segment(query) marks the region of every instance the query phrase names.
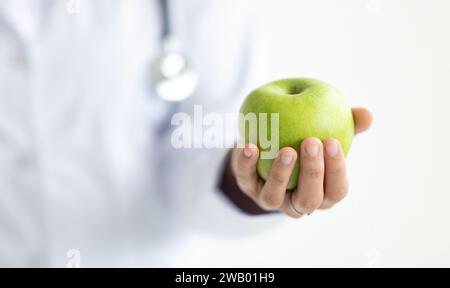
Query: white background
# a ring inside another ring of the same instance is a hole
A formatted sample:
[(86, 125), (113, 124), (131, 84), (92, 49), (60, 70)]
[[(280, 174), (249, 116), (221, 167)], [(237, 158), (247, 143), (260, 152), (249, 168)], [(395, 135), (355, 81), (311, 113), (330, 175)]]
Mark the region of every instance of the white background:
[(304, 0), (300, 1), (286, 0), (269, 1), (265, 0), (257, 9), (261, 30), (270, 49), (271, 78), (305, 76), (318, 78), (332, 83), (348, 96), (353, 104), (370, 108), (375, 116), (372, 129), (364, 135), (356, 137), (348, 158), (351, 187), (348, 199), (330, 211), (316, 213), (299, 221), (290, 220), (261, 234), (239, 239), (200, 237), (192, 240), (180, 262), (184, 265), (201, 266), (341, 266), (363, 267), (394, 266), (450, 266), (450, 22), (450, 1), (446, 0)]

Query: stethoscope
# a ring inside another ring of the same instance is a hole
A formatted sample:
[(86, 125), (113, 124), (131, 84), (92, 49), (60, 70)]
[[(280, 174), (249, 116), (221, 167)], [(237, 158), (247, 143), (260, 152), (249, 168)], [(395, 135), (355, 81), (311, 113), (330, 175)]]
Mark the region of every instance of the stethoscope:
[(198, 85), (199, 75), (191, 66), (188, 57), (180, 51), (177, 41), (171, 30), (170, 23), (170, 17), (168, 9), (168, 0), (159, 0), (162, 27), (160, 36), (161, 50), (153, 63), (153, 87), (157, 96), (167, 101), (176, 102), (184, 100), (190, 97), (195, 91)]

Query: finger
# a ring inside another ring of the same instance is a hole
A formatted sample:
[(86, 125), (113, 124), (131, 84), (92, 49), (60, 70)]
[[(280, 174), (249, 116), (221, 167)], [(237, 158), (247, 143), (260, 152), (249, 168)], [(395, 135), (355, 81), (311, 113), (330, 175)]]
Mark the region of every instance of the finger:
[(285, 197), (282, 205), (280, 209), (283, 212), (287, 215), (293, 218), (297, 218), (296, 219), (303, 217), (304, 215), (303, 213), (299, 214), (297, 208), (293, 207), (293, 202), (291, 202), (291, 197), (293, 197), (292, 193), (294, 193), (294, 191), (288, 191), (285, 193)]
[(355, 134), (357, 134), (365, 131), (369, 129), (371, 125), (373, 118), (372, 113), (368, 110), (364, 108), (354, 108), (352, 109), (355, 126)]
[(279, 209), (283, 203), (286, 192), (286, 188), (288, 184), (290, 178), (297, 158), (297, 153), (294, 148), (289, 147), (285, 147), (280, 150), (277, 157), (273, 163), (266, 182), (261, 190), (259, 197), (259, 202), (261, 207), (267, 210), (272, 210)]
[(322, 142), (316, 138), (307, 138), (302, 143), (300, 149), (300, 173), (298, 186), (293, 195), (293, 201), (297, 210), (301, 211), (302, 213), (311, 214), (315, 209), (319, 208), (322, 203), (324, 195), (323, 187), (324, 175), (324, 170), (323, 147)]
[(347, 194), (348, 190), (348, 184), (346, 172), (345, 161), (345, 157), (341, 147), (338, 141), (334, 139), (329, 139), (324, 142), (324, 146), (325, 154), (324, 152), (325, 163), (324, 200), (320, 208), (325, 209), (330, 208), (337, 203), (343, 200)]
[(237, 183), (240, 189), (251, 198), (255, 198), (257, 190), (258, 178), (256, 170), (256, 165), (259, 155), (259, 151), (257, 147), (253, 144), (248, 144), (243, 148), (237, 148), (233, 151), (232, 162), (232, 169), (236, 178)]

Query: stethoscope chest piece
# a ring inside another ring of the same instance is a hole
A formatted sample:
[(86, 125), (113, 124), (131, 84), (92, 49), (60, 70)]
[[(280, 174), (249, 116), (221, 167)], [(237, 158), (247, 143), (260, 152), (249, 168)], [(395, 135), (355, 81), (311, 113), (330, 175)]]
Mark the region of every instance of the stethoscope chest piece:
[(161, 38), (161, 51), (154, 60), (152, 70), (153, 85), (156, 93), (159, 97), (167, 101), (176, 102), (184, 100), (190, 97), (195, 91), (198, 85), (199, 79), (197, 72), (192, 68), (188, 58), (184, 53), (181, 53), (180, 45), (176, 41), (176, 37), (171, 31), (168, 7), (168, 0), (159, 0), (159, 4), (161, 12), (162, 25)]
[(163, 48), (163, 50), (159, 56), (154, 60), (153, 77), (155, 93), (161, 98), (167, 101), (174, 102), (185, 100), (191, 96), (195, 91), (198, 85), (198, 80), (199, 78), (197, 72), (191, 68), (188, 58), (183, 53), (169, 50)]

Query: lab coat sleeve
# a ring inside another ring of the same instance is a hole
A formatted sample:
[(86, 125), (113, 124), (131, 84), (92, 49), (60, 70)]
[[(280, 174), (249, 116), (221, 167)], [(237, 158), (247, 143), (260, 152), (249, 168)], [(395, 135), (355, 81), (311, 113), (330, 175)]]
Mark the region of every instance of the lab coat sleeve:
[(167, 155), (163, 161), (161, 174), (165, 179), (160, 191), (165, 194), (173, 221), (177, 222), (178, 226), (187, 229), (216, 234), (233, 235), (241, 236), (247, 234), (251, 234), (263, 231), (280, 222), (284, 217), (277, 213), (273, 213), (262, 215), (250, 215), (242, 211), (231, 202), (220, 189), (220, 183), (226, 163), (228, 149), (197, 149), (193, 150), (177, 149), (169, 149), (171, 155)]
[[(226, 163), (226, 156), (230, 152), (229, 148), (209, 148), (175, 149), (170, 140), (175, 127), (170, 127), (164, 132), (162, 148), (164, 151), (161, 156), (161, 187), (160, 191), (167, 200), (175, 222), (182, 223), (184, 227), (208, 232), (232, 235), (244, 235), (266, 230), (286, 218), (277, 213), (270, 213), (263, 215), (249, 215), (243, 212), (230, 201), (220, 189), (220, 184)], [(241, 51), (239, 59), (232, 59), (236, 66), (232, 73), (235, 77), (236, 88), (220, 99), (209, 100), (212, 95), (187, 101), (177, 107), (177, 111), (187, 113), (194, 120), (194, 105), (200, 104), (204, 113), (213, 112), (223, 116), (226, 113), (231, 112), (238, 113), (240, 104), (251, 89), (267, 82), (264, 46), (258, 33), (253, 27), (255, 23), (253, 18), (242, 31), (242, 36)], [(218, 55), (218, 57), (226, 57), (226, 55)]]

